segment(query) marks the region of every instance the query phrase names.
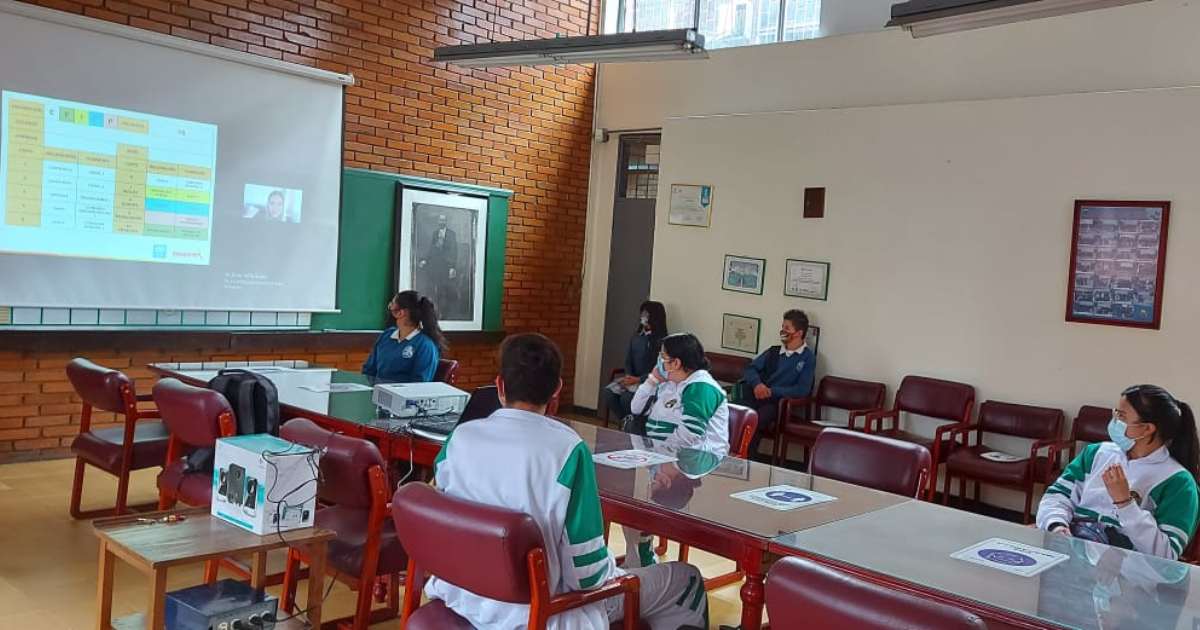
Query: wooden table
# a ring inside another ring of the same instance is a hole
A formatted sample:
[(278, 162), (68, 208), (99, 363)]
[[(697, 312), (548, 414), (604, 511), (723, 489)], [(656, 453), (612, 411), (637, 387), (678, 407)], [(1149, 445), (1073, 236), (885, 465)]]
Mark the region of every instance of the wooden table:
[[(266, 573), (266, 553), (272, 550), (292, 546), (304, 547), (311, 560), (308, 584), (308, 618), (313, 627), (320, 627), (326, 542), (336, 535), (331, 529), (308, 528), (261, 536), (249, 532), (210, 516), (206, 507), (100, 519), (93, 522), (93, 530), (99, 539), (99, 571), (97, 593), (97, 629), (102, 630), (113, 628), (144, 627), (150, 630), (161, 630), (164, 625), (165, 594), (167, 571), (170, 567), (204, 562), (238, 554), (253, 554), (251, 587), (263, 589)], [(113, 621), (111, 617), (114, 569), (118, 557), (149, 577), (151, 586), (146, 613)], [(173, 523), (147, 523), (143, 519), (155, 519), (167, 514), (180, 514), (185, 520)], [(304, 627), (298, 619), (292, 627)], [(277, 624), (277, 628), (289, 627)]]

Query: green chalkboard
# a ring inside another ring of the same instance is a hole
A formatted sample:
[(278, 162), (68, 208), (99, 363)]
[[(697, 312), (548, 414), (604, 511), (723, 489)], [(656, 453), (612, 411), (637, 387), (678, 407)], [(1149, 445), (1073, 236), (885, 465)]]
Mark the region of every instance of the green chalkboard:
[(395, 272), (396, 192), (398, 184), (438, 190), (488, 195), (489, 204), (485, 266), (483, 328), (488, 331), (500, 330), (508, 206), (511, 191), (358, 169), (345, 169), (343, 173), (342, 202), (339, 236), (339, 257), (337, 303), (340, 313), (316, 314), (312, 315), (312, 329), (379, 330), (386, 322), (386, 306), (396, 287)]

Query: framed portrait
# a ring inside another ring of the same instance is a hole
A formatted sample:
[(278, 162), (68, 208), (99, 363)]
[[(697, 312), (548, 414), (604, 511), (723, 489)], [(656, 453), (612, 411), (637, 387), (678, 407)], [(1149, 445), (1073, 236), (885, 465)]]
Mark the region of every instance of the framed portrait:
[(1066, 321), (1154, 329), (1160, 329), (1170, 205), (1168, 201), (1122, 201), (1080, 200), (1075, 202), (1066, 307)]
[(763, 290), (766, 260), (762, 259), (732, 255), (726, 255), (724, 259), (722, 279), (722, 289), (731, 291), (761, 295)]
[(761, 319), (727, 313), (723, 315), (721, 347), (727, 349), (752, 354), (758, 354), (761, 326)]
[(709, 227), (711, 222), (712, 204), (712, 186), (704, 185), (680, 184), (672, 184), (670, 191), (670, 206), (668, 217), (668, 224), (701, 227)]
[(396, 267), (397, 287), (400, 291), (414, 289), (433, 300), (437, 307), (441, 327), (446, 330), (477, 331), (483, 328), (483, 291), (488, 201), (487, 197), (445, 192), (398, 185)]
[(830, 263), (814, 261), (787, 259), (785, 265), (785, 272), (784, 295), (791, 297), (797, 297), (824, 301), (828, 299), (828, 287)]

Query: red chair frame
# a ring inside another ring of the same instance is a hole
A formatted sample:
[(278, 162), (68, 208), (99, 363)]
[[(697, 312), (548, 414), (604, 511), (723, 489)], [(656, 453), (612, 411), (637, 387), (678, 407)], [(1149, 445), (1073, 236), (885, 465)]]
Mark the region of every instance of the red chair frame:
[[(942, 450), (942, 444), (953, 447), (952, 432), (970, 423), (972, 411), (975, 402), (974, 387), (963, 383), (910, 375), (904, 378), (896, 394), (895, 401), (891, 409), (867, 413), (865, 420), (865, 432), (882, 434), (886, 437), (890, 437), (884, 427), (884, 420), (890, 418), (892, 422), (892, 431), (899, 431), (900, 413), (911, 411), (901, 406), (900, 402), (906, 384), (913, 379), (919, 379), (924, 382), (931, 382), (971, 387), (972, 393), (965, 401), (959, 415), (954, 418), (935, 418), (949, 421), (935, 429), (931, 450), (933, 466), (929, 479), (927, 499), (932, 501), (935, 496), (938, 467), (949, 454)], [(910, 412), (922, 415), (918, 409)]]
[[(137, 395), (134, 389), (133, 381), (118, 371), (127, 381), (119, 385), (119, 390), (124, 418), (122, 452), (119, 468), (115, 474), (118, 478), (117, 498), (114, 507), (89, 510), (80, 510), (85, 472), (85, 466), (90, 465), (106, 472), (113, 473), (88, 462), (81, 455), (76, 457), (69, 507), (69, 512), (73, 519), (88, 519), (103, 516), (120, 516), (125, 514), (131, 509), (138, 511), (154, 509), (158, 503), (150, 503), (131, 506), (127, 505), (128, 490), (132, 466), (135, 431), (137, 422), (144, 420), (160, 418), (157, 409), (138, 409), (138, 402), (152, 402), (152, 395)], [(79, 434), (90, 433), (93, 405), (84, 398), (82, 404)]]
[(442, 382), (451, 385), (457, 384), (458, 379), (459, 361), (450, 359), (439, 359), (433, 380), (436, 382)]
[[(232, 413), (227, 410), (218, 414), (219, 437), (224, 438), (236, 435), (236, 424)], [(183, 442), (172, 432), (169, 438), (165, 465), (169, 465), (183, 456)], [(158, 511), (171, 510), (179, 500), (174, 494), (163, 488), (159, 488), (159, 496)]]
[[(382, 601), (377, 584), (377, 569), (381, 545), (381, 537), (384, 526), (391, 513), (391, 505), (388, 499), (388, 485), (386, 472), (379, 465), (372, 465), (367, 470), (367, 482), (370, 488), (371, 504), (368, 517), (369, 521), (367, 537), (364, 545), (362, 569), (359, 575), (345, 575), (326, 563), (326, 573), (357, 592), (356, 607), (354, 616), (329, 621), (323, 624), (338, 628), (349, 627), (355, 630), (366, 630), (370, 624), (377, 623), (396, 618), (399, 608), (399, 576), (388, 576), (387, 608), (372, 610), (372, 598)], [(309, 558), (303, 550), (291, 546), (288, 553), (280, 602), (281, 609), (290, 613), (294, 609), (298, 580), (303, 578), (307, 571), (302, 571), (300, 563), (308, 564)]]
[(858, 409), (851, 409), (829, 404), (822, 395), (826, 380), (831, 377), (827, 374), (818, 384), (815, 394), (807, 397), (780, 399), (777, 424), (773, 446), (772, 465), (777, 466), (786, 461), (787, 447), (792, 440), (803, 442), (804, 462), (808, 461), (814, 440), (808, 440), (795, 436), (790, 436), (784, 428), (793, 421), (794, 407), (801, 406), (805, 413), (803, 422), (817, 424), (811, 419), (820, 418), (823, 407), (833, 407), (848, 411), (847, 429), (860, 430), (856, 425), (859, 417), (863, 417), (864, 423), (862, 430), (866, 431), (866, 418), (869, 413), (881, 411), (886, 399), (886, 385), (881, 383), (834, 377), (864, 385), (878, 385), (878, 395), (870, 407)]
[[(1025, 503), (1022, 522), (1027, 524), (1030, 520), (1035, 483), (1047, 485), (1054, 482), (1062, 468), (1060, 453), (1066, 445), (1061, 437), (1064, 414), (1056, 408), (1057, 415), (1053, 420), (1055, 437), (1036, 440), (1031, 444), (1023, 481), (1018, 484), (1005, 484), (988, 480), (989, 484), (1021, 490), (1025, 493)], [(998, 405), (1011, 405), (990, 400), (983, 402), (975, 421), (970, 424), (952, 430), (950, 435), (952, 440), (958, 435), (962, 448), (970, 448), (970, 432), (975, 430), (975, 446), (982, 445), (984, 431), (983, 420), (988, 410)], [(975, 478), (960, 474), (959, 500), (965, 500), (967, 480), (975, 481), (973, 500), (978, 504), (981, 482)], [(1035, 466), (1039, 453), (1043, 449), (1047, 449), (1047, 467), (1044, 478), (1037, 478), (1035, 474)], [(951, 483), (953, 475), (950, 466), (947, 466), (943, 482), (943, 504), (948, 505)], [(1019, 435), (995, 432), (999, 434), (1023, 437)], [(1034, 408), (1042, 410), (1049, 408)]]
[[(1103, 418), (1106, 425), (1113, 412), (1111, 408), (1098, 406), (1084, 405), (1079, 410), (1072, 423), (1071, 434), (1069, 440), (1069, 457), (1071, 461), (1077, 456), (1078, 444), (1082, 442), (1089, 443), (1093, 440), (1087, 440), (1087, 436), (1081, 435), (1081, 429), (1093, 419), (1098, 422)], [(1101, 437), (1101, 441), (1107, 440), (1107, 437)]]

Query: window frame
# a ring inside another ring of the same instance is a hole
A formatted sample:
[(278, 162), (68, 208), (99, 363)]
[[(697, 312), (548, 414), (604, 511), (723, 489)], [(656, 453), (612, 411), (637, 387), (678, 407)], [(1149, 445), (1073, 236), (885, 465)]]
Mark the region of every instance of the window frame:
[[(640, 0), (618, 0), (616, 4), (617, 15), (616, 22), (616, 33), (628, 33), (637, 32), (637, 4)], [(775, 38), (771, 43), (781, 43), (789, 41), (799, 41), (799, 39), (784, 39), (787, 31), (787, 13), (788, 5), (793, 2), (807, 2), (813, 0), (778, 0), (778, 20)], [(693, 12), (692, 28), (700, 31), (701, 4), (702, 0), (691, 0)], [(629, 25), (626, 29), (626, 15), (631, 16)], [(817, 28), (820, 29), (820, 17), (818, 9), (818, 19)], [(747, 16), (747, 25), (749, 25), (749, 16)], [(748, 45), (765, 45), (763, 44), (744, 44)], [(742, 47), (740, 46), (727, 46), (731, 47)]]

